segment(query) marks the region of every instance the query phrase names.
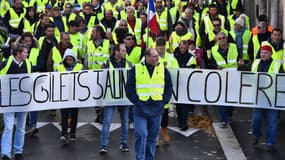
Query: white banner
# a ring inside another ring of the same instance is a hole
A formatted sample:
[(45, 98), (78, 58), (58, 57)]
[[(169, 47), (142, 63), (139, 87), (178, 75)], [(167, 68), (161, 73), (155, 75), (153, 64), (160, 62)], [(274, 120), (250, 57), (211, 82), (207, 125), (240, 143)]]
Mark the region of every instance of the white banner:
[[(111, 105), (132, 105), (126, 97), (125, 92), (127, 77), (127, 70), (89, 70), (78, 72), (58, 72), (44, 73), (22, 74), (9, 75), (1, 76), (1, 104), (0, 113), (14, 111), (18, 112), (23, 111), (28, 111), (54, 109), (60, 108), (104, 106)], [(173, 83), (173, 93), (171, 103), (188, 103), (204, 105), (223, 105), (241, 107), (262, 108), (266, 108), (284, 110), (285, 106), (285, 74), (278, 74), (258, 73), (231, 71), (207, 70), (180, 69), (176, 70), (170, 70)]]

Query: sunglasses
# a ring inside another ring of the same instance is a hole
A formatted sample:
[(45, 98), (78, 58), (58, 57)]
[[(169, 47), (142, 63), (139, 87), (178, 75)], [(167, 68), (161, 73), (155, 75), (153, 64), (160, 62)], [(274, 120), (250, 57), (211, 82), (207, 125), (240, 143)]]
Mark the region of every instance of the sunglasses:
[(222, 37), (218, 38), (218, 40), (225, 40), (227, 38), (225, 37)]

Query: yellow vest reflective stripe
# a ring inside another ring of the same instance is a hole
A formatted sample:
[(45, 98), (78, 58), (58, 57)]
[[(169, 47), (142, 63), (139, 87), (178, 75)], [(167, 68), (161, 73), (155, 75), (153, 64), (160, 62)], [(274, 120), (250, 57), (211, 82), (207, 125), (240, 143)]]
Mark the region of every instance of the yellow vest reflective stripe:
[(273, 60), (281, 62), (283, 59), (284, 49), (279, 49), (281, 50), (276, 51), (272, 45), (268, 41), (264, 41), (260, 44), (262, 45), (260, 46), (267, 45), (271, 46), (272, 50), (272, 58)]
[(62, 57), (59, 51), (56, 47), (53, 47), (52, 50), (52, 56), (53, 66), (53, 70), (58, 70), (58, 66), (59, 68), (61, 61), (62, 63)]
[[(267, 72), (270, 73), (279, 73), (280, 67), (281, 67), (281, 63), (278, 61), (274, 61), (274, 59), (271, 63)], [(253, 72), (258, 72), (258, 67), (261, 60), (260, 59), (257, 59), (253, 62), (251, 70)]]
[(237, 8), (238, 0), (231, 0), (231, 4), (230, 4), (233, 10), (235, 10)]
[(236, 45), (232, 43), (229, 43), (229, 46), (227, 54), (227, 63), (225, 60), (222, 56), (218, 51), (219, 45), (216, 45), (212, 47), (212, 53), (213, 57), (215, 60), (217, 64), (218, 65), (222, 67), (224, 69), (237, 69), (237, 63), (238, 53)]
[(29, 59), (32, 64), (32, 66), (36, 66), (37, 64), (37, 62), (39, 54), (39, 48), (32, 48), (29, 55)]
[(258, 35), (254, 35), (252, 38), (253, 45), (254, 51), (254, 59), (255, 59), (260, 48), (260, 44), (258, 39)]
[[(91, 16), (87, 25), (88, 28), (93, 28), (95, 25), (96, 16)], [(82, 13), (80, 13), (80, 16), (84, 18), (84, 14)]]
[(45, 8), (45, 6), (48, 2), (48, 0), (36, 0), (37, 6), (37, 12), (43, 12)]
[(155, 101), (162, 101), (163, 99), (164, 87), (165, 83), (164, 70), (164, 66), (161, 64), (155, 67), (151, 78), (147, 69), (146, 65), (140, 63), (135, 65), (136, 87), (136, 92), (138, 96), (140, 101), (148, 101), (150, 98)]
[(0, 3), (0, 16), (3, 17), (4, 17), (7, 11), (11, 8), (9, 2), (5, 1), (7, 0), (2, 0)]
[(141, 47), (135, 46), (137, 47), (134, 47), (130, 54), (126, 54), (126, 59), (133, 64), (136, 64), (140, 62), (140, 58), (142, 53), (141, 54), (142, 50)]
[(21, 16), (18, 16), (18, 15), (13, 8), (10, 8), (9, 10), (10, 14), (10, 18), (9, 22), (10, 26), (14, 28), (18, 28), (21, 21), (24, 16), (25, 16), (26, 11), (24, 8), (24, 12), (19, 15)]
[(118, 18), (119, 13), (116, 8), (119, 7), (123, 6), (121, 5), (123, 4), (119, 2), (119, 1), (114, 4), (116, 5), (112, 5), (110, 1), (108, 1), (104, 3), (104, 8), (105, 12), (107, 10), (112, 10), (113, 11), (113, 15), (117, 20)]
[(187, 32), (185, 35), (181, 36), (177, 35), (177, 34), (174, 30), (174, 33), (173, 31), (170, 37), (169, 44), (170, 42), (170, 52), (173, 53), (176, 47), (178, 47), (180, 42), (183, 40), (190, 40), (192, 38), (192, 34), (191, 32)]
[[(72, 71), (79, 71), (83, 69), (83, 65), (79, 63), (76, 63), (76, 64), (73, 69)], [(62, 64), (57, 67), (57, 71), (62, 72), (63, 72), (67, 71), (64, 65)]]
[(88, 69), (101, 69), (102, 64), (103, 64), (108, 60), (110, 55), (109, 51), (109, 47), (110, 43), (109, 40), (104, 39), (103, 46), (99, 46), (96, 48), (93, 42), (94, 41), (89, 41), (87, 46), (88, 46), (87, 52), (88, 56)]
[[(207, 33), (213, 30), (214, 28), (211, 20), (209, 16), (205, 16), (204, 19), (205, 29), (205, 33)], [(221, 15), (218, 15), (218, 16), (221, 21), (221, 28), (224, 28), (225, 22), (225, 17)]]
[(159, 23), (159, 27), (161, 31), (167, 31), (168, 29), (168, 23), (167, 19), (168, 15), (168, 10), (166, 7), (161, 14), (162, 15), (158, 15), (157, 11), (156, 14), (157, 22)]
[(80, 57), (84, 57), (86, 52), (86, 40), (84, 36), (80, 33), (79, 32), (74, 34), (69, 34), (70, 36), (70, 41), (74, 48), (76, 48), (79, 53)]
[(178, 8), (179, 7), (175, 6), (171, 8), (170, 9), (169, 11), (171, 16), (172, 22), (173, 26), (174, 25), (176, 21), (176, 19)]
[[(251, 36), (251, 32), (249, 30), (245, 30), (242, 37), (243, 43), (242, 58), (244, 60), (250, 60), (248, 53), (248, 46)], [(234, 40), (235, 40), (236, 36), (235, 32), (233, 30), (231, 31), (230, 32), (230, 33)]]
[(164, 56), (165, 57), (161, 57), (160, 55), (159, 59), (159, 63), (162, 64), (167, 68), (179, 68), (179, 65), (176, 59), (173, 54), (170, 54), (166, 52)]
[(141, 43), (141, 28), (142, 24), (141, 19), (137, 18), (136, 17), (136, 21), (134, 29), (134, 34), (136, 38), (137, 44), (138, 45), (142, 44)]
[[(0, 75), (4, 75), (7, 74), (8, 71), (11, 65), (14, 60), (14, 58), (11, 54), (11, 56), (9, 56), (7, 63), (4, 68), (2, 68), (1, 72), (0, 70)], [(31, 73), (31, 64), (29, 60), (27, 59), (26, 58), (25, 62), (27, 70), (27, 73)]]
[(197, 65), (196, 56), (192, 55), (188, 62), (187, 62), (186, 66), (190, 67), (192, 65)]

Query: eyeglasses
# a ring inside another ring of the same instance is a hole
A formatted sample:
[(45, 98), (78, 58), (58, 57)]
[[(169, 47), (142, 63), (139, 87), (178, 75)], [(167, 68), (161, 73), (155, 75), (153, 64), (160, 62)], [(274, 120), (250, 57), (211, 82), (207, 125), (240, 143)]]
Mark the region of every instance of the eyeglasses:
[(225, 37), (222, 37), (218, 38), (218, 40), (225, 40), (227, 38)]
[(220, 24), (213, 24), (214, 27), (221, 26)]

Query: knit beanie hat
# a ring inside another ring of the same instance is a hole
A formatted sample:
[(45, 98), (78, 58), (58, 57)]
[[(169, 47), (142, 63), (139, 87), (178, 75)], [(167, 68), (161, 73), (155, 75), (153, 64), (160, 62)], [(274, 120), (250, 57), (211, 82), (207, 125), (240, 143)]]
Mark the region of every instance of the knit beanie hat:
[(272, 53), (272, 47), (268, 45), (263, 45), (260, 50), (265, 50)]
[(235, 24), (238, 24), (242, 26), (243, 28), (244, 26), (244, 19), (242, 18), (238, 18), (235, 20)]

